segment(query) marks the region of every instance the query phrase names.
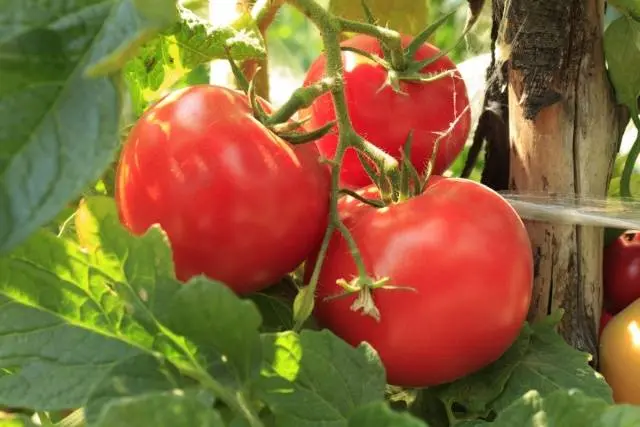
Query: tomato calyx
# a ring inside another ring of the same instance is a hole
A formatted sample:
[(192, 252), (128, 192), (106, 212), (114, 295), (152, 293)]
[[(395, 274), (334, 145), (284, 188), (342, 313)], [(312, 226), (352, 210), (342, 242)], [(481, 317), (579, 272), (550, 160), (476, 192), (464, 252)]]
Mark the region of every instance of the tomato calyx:
[(349, 281), (342, 278), (337, 280), (336, 284), (344, 290), (339, 293), (325, 297), (323, 301), (328, 301), (346, 297), (357, 293), (358, 295), (351, 306), (351, 310), (356, 312), (361, 311), (363, 315), (372, 317), (376, 322), (380, 322), (381, 318), (381, 314), (374, 301), (373, 296), (373, 291), (378, 289), (393, 290), (402, 290), (416, 292), (415, 288), (402, 286), (393, 285), (389, 284), (390, 278), (386, 277), (375, 279), (364, 276), (358, 276)]

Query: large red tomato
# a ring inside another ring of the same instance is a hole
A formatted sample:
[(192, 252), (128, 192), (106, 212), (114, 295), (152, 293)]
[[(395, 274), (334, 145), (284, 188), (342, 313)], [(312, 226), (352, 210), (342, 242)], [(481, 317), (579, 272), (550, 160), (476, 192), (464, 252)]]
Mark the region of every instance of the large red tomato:
[[(347, 51), (343, 52), (345, 92), (350, 118), (355, 130), (364, 137), (398, 159), (410, 131), (413, 131), (411, 162), (419, 171), (423, 171), (433, 152), (435, 140), (455, 122), (451, 131), (441, 140), (435, 159), (433, 174), (440, 174), (448, 168), (461, 151), (470, 131), (471, 116), (466, 86), (454, 63), (445, 55), (423, 69), (423, 73), (437, 73), (447, 70), (453, 70), (455, 74), (425, 83), (401, 81), (400, 88), (405, 94), (398, 93), (388, 86), (383, 88), (387, 75), (387, 69), (359, 54)], [(348, 149), (341, 170), (341, 185), (353, 188), (365, 186), (372, 183), (360, 163), (355, 151)], [(310, 117), (311, 127), (319, 127), (335, 119), (335, 111), (330, 94), (325, 94), (319, 98), (307, 109), (301, 112), (301, 117)], [(382, 52), (378, 39), (365, 35), (358, 35), (346, 41), (342, 45), (356, 48), (381, 57)], [(322, 79), (325, 74), (326, 57), (322, 54), (314, 61), (307, 73), (304, 85), (309, 85)], [(332, 132), (317, 141), (321, 154), (333, 159), (337, 145), (337, 132)], [(417, 52), (416, 59), (421, 60), (432, 57), (440, 50), (431, 44), (423, 44)], [(410, 43), (411, 37), (405, 35), (402, 40), (404, 47)]]
[(241, 294), (253, 292), (272, 284), (303, 261), (320, 241), (326, 228), (329, 202), (329, 175), (326, 166), (320, 163), (318, 150), (312, 143), (293, 147), (271, 132), (252, 116), (247, 97), (242, 93), (218, 86), (200, 85), (175, 91), (147, 110), (133, 128), (122, 151), (116, 182), (116, 198), (122, 222), (134, 233), (142, 233), (152, 224), (159, 223), (167, 233), (173, 249), (177, 277), (182, 281), (200, 273), (224, 282)]
[(356, 295), (328, 300), (324, 298), (342, 292), (336, 281), (341, 278), (349, 280), (358, 274), (344, 238), (337, 234), (333, 237), (320, 274), (315, 311), (317, 321), (354, 346), (366, 340), (377, 350), (386, 369), (388, 383), (408, 387), (431, 386), (451, 381), (475, 371), (498, 359), (515, 340), (523, 326), (531, 299), (533, 280), (533, 260), (529, 238), (522, 222), (510, 205), (496, 193), (483, 185), (465, 179), (439, 179), (432, 181), (424, 193), (405, 202), (377, 209), (349, 197), (340, 200), (340, 213), (358, 245), (368, 272), (374, 278), (389, 277), (391, 285), (409, 287), (415, 291), (395, 289), (378, 289), (373, 291), (373, 299), (381, 314), (380, 321), (350, 309)]
[(640, 299), (640, 232), (628, 231), (620, 236), (605, 248), (604, 254), (603, 283), (605, 304), (612, 313), (617, 313), (625, 308), (637, 299)]

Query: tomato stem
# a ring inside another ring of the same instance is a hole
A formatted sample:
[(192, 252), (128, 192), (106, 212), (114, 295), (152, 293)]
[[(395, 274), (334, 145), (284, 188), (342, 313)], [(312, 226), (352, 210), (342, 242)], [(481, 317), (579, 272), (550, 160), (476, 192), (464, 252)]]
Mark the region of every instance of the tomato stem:
[[(348, 112), (343, 79), (344, 66), (340, 44), (340, 35), (344, 30), (370, 34), (386, 42), (391, 49), (401, 53), (401, 55), (392, 55), (391, 60), (394, 66), (402, 67), (404, 59), (402, 50), (400, 34), (395, 31), (369, 24), (342, 19), (328, 12), (314, 0), (288, 0), (288, 2), (313, 22), (320, 31), (326, 56), (326, 78), (331, 79), (332, 83), (329, 88), (336, 115), (337, 126), (339, 134), (338, 143), (334, 157), (329, 164), (331, 172), (331, 195), (329, 219), (329, 226), (325, 235), (321, 252), (317, 258), (312, 277), (306, 291), (308, 295), (315, 295), (320, 270), (329, 242), (334, 230), (339, 231), (347, 243), (357, 269), (359, 277), (365, 280), (369, 277), (357, 244), (349, 230), (341, 220), (338, 209), (338, 200), (340, 196), (340, 170), (347, 149), (351, 147), (369, 156), (380, 170), (382, 175), (399, 178), (399, 165), (396, 159), (360, 136), (353, 128)], [(306, 301), (302, 306), (308, 303), (312, 305), (313, 301)]]
[(631, 117), (635, 126), (638, 131), (638, 135), (631, 149), (625, 162), (620, 182), (620, 195), (624, 198), (632, 198), (631, 185), (631, 179), (636, 162), (640, 154), (640, 121), (638, 108), (631, 108)]
[(263, 123), (267, 126), (271, 126), (276, 124), (283, 123), (290, 119), (298, 110), (309, 107), (317, 98), (326, 93), (329, 92), (334, 83), (334, 78), (325, 78), (312, 85), (296, 89), (289, 99), (274, 113)]

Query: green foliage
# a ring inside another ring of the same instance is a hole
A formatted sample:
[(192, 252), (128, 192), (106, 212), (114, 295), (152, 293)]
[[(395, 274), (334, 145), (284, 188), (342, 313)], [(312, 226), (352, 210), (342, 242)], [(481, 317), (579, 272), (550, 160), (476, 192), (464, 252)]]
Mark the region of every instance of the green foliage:
[[(126, 425), (227, 425), (225, 419), (270, 419), (278, 426), (308, 427), (378, 425), (425, 426), (439, 415), (437, 410), (421, 410), (421, 417), (393, 411), (385, 400), (385, 372), (375, 351), (365, 343), (354, 349), (328, 331), (260, 332), (262, 317), (260, 309), (271, 310), (268, 305), (237, 297), (225, 285), (199, 277), (182, 286), (175, 281), (168, 244), (162, 231), (155, 227), (142, 237), (131, 237), (119, 223), (113, 199), (99, 195), (85, 200), (76, 215), (77, 242), (42, 231), (0, 260), (3, 275), (0, 284), (2, 328), (0, 343), (2, 367), (20, 368), (0, 378), (0, 401), (5, 404), (48, 410), (84, 406), (88, 426)], [(540, 407), (552, 417), (574, 417), (577, 423), (589, 414), (605, 419), (639, 416), (636, 408), (611, 406), (611, 391), (604, 381), (588, 364), (589, 356), (569, 347), (553, 330), (561, 317), (559, 313), (543, 322), (524, 326), (518, 340), (501, 359), (469, 377), (433, 389), (435, 396), (455, 417), (480, 420), (489, 414), (497, 416), (496, 423), (532, 423)]]
[[(83, 408), (58, 424), (95, 426), (368, 427), (529, 426), (631, 426), (640, 423), (639, 408), (612, 404), (611, 389), (589, 364), (589, 356), (570, 348), (555, 331), (559, 312), (542, 322), (524, 325), (518, 339), (498, 361), (463, 379), (429, 389), (399, 391), (406, 399), (388, 399), (384, 367), (374, 349), (365, 342), (354, 348), (327, 330), (317, 330), (311, 321), (294, 333), (292, 301), (271, 291), (240, 298), (223, 284), (200, 276), (184, 284), (176, 280), (168, 237), (156, 225), (141, 236), (133, 236), (121, 226), (113, 198), (114, 160), (132, 121), (169, 90), (208, 81), (208, 62), (231, 55), (236, 60), (264, 58), (268, 50), (271, 68), (299, 78), (322, 48), (318, 31), (294, 7), (284, 5), (263, 38), (250, 14), (242, 14), (230, 26), (214, 27), (204, 18), (207, 4), (200, 0), (178, 3), (173, 0), (75, 0), (65, 1), (5, 0), (0, 11), (0, 247), (0, 406), (43, 412)], [(605, 38), (610, 73), (620, 102), (631, 105), (640, 91), (633, 65), (640, 48), (634, 3), (621, 0), (616, 3), (626, 15), (611, 24)], [(426, 22), (426, 4), (411, 3), (412, 19), (403, 20), (408, 10), (379, 2), (370, 4), (390, 26), (413, 33)], [(489, 22), (486, 8), (475, 31), (450, 55), (457, 62), (486, 47)], [(431, 40), (441, 48), (454, 45), (466, 18), (463, 8)], [(0, 416), (0, 427), (35, 426), (28, 415)], [(430, 21), (454, 5), (447, 1), (429, 1)], [(623, 170), (620, 162), (611, 189), (616, 193)], [(457, 159), (450, 171), (458, 176), (466, 154)], [(482, 160), (471, 177), (479, 180)]]

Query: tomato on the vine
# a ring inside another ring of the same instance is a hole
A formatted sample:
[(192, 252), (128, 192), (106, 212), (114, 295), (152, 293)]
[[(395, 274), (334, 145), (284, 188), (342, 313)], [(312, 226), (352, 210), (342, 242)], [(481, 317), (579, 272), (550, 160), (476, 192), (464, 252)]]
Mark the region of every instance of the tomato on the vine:
[[(471, 116), (466, 85), (454, 63), (445, 55), (422, 69), (423, 73), (434, 74), (450, 70), (453, 74), (427, 82), (401, 80), (399, 86), (402, 93), (398, 93), (390, 86), (385, 86), (388, 72), (383, 66), (360, 54), (345, 50), (342, 54), (344, 65), (344, 83), (349, 115), (354, 128), (362, 136), (391, 155), (399, 159), (408, 136), (412, 131), (411, 162), (421, 173), (432, 156), (436, 139), (445, 134), (438, 144), (432, 172), (437, 175), (443, 173), (460, 153), (470, 132)], [(372, 183), (363, 168), (355, 151), (349, 147), (345, 156), (341, 171), (341, 182), (344, 187), (358, 188)], [(301, 112), (301, 117), (309, 117), (311, 126), (319, 127), (335, 119), (336, 115), (330, 94), (324, 94), (313, 102), (311, 106)], [(367, 35), (358, 35), (346, 41), (341, 45), (359, 49), (373, 55), (382, 56), (379, 40)], [(323, 53), (311, 64), (303, 84), (307, 86), (322, 79), (325, 74), (326, 57)], [(333, 159), (338, 143), (337, 132), (331, 132), (317, 141), (321, 154)], [(441, 50), (426, 42), (417, 51), (415, 59), (419, 61), (435, 56)], [(405, 48), (410, 42), (412, 37), (404, 35), (401, 41)]]
[(622, 310), (637, 299), (640, 299), (640, 232), (632, 231), (627, 231), (620, 236), (605, 248), (604, 254), (603, 271), (603, 283), (605, 304), (612, 313), (616, 313)]
[(248, 99), (243, 93), (218, 86), (198, 85), (173, 92), (148, 109), (134, 126), (122, 151), (116, 179), (116, 198), (122, 222), (134, 233), (139, 234), (158, 222), (167, 234), (172, 246), (177, 278), (184, 281), (195, 275), (203, 274), (225, 283), (240, 294), (257, 291), (273, 283), (299, 265), (321, 240), (326, 227), (329, 204), (330, 184), (327, 166), (321, 163), (317, 148), (312, 143), (293, 147), (271, 132), (253, 116)]
[[(377, 350), (386, 368), (388, 383), (401, 386), (432, 386), (460, 378), (483, 367), (499, 358), (515, 340), (523, 326), (532, 296), (533, 276), (532, 248), (525, 228), (516, 212), (500, 195), (481, 184), (466, 179), (432, 179), (422, 195), (382, 208), (376, 208), (350, 197), (340, 199), (340, 214), (358, 246), (368, 273), (373, 279), (390, 278), (389, 285), (413, 289), (374, 289), (372, 298), (380, 313), (380, 320), (351, 309), (356, 296), (325, 299), (345, 291), (335, 282), (342, 278), (348, 281), (359, 274), (344, 237), (335, 232), (322, 265), (318, 283), (315, 316), (319, 323), (354, 346), (366, 340)], [(369, 196), (376, 191), (373, 185), (360, 190), (361, 194)]]

